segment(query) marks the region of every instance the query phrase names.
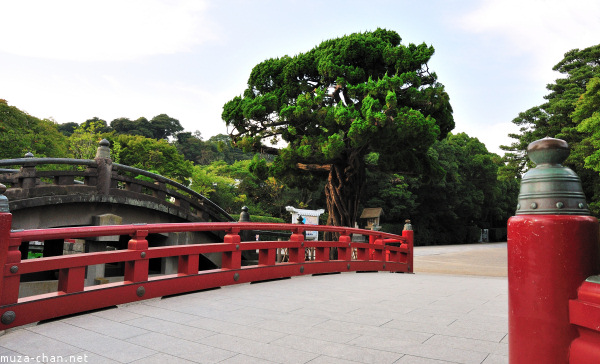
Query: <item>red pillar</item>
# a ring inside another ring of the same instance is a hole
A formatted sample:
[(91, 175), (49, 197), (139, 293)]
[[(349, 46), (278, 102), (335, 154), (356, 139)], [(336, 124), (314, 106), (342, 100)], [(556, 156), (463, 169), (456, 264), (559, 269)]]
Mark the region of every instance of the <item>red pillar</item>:
[(570, 344), (577, 335), (576, 328), (569, 322), (569, 300), (577, 298), (577, 289), (585, 279), (598, 271), (598, 220), (590, 216), (550, 215), (521, 215), (510, 218), (508, 225), (508, 272), (509, 294), (509, 363), (514, 364), (545, 363), (567, 363)]
[[(3, 195), (7, 187), (0, 183), (0, 267), (5, 267), (7, 263), (11, 262), (12, 258), (10, 253), (11, 241), (10, 234), (12, 223), (12, 214), (9, 213), (8, 199)], [(6, 292), (8, 286), (4, 283), (7, 279), (5, 278), (6, 272), (0, 272), (0, 303), (5, 304), (14, 303), (12, 299), (7, 299), (4, 297), (11, 297), (13, 292)]]
[(406, 219), (404, 228), (402, 232), (402, 236), (406, 238), (407, 243), (407, 247), (409, 251), (407, 258), (407, 265), (408, 273), (412, 273), (414, 269), (414, 263), (413, 265), (414, 255), (414, 232), (412, 229), (411, 221)]
[(537, 166), (523, 176), (517, 209), (517, 216), (510, 218), (508, 223), (509, 345), (509, 364), (543, 363), (548, 364), (569, 364), (569, 347), (578, 334), (569, 317), (569, 300), (577, 297), (577, 289), (586, 278), (598, 272), (600, 265), (598, 242), (598, 220), (590, 216), (579, 179), (575, 173), (561, 164), (569, 154), (567, 142), (549, 137), (529, 144), (528, 155)]

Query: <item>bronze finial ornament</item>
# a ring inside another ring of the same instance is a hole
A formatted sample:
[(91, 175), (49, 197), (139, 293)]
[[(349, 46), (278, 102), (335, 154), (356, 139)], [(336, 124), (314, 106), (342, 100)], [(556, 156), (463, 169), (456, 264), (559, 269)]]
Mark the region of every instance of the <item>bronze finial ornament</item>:
[(516, 215), (536, 214), (541, 215), (590, 215), (590, 213), (582, 187), (580, 179), (574, 171), (562, 165), (570, 153), (568, 144), (564, 140), (547, 137), (530, 143), (527, 149), (528, 157), (536, 164), (535, 168), (529, 170), (522, 178), (517, 208)]

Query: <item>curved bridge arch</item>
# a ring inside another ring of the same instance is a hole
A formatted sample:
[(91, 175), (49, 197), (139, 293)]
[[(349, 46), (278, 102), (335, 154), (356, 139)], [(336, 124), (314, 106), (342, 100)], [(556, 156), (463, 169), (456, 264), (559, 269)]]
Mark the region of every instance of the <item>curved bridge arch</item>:
[[(95, 159), (47, 158), (35, 158), (30, 152), (23, 158), (0, 160), (0, 182), (8, 187), (4, 194), (8, 199), (9, 209), (12, 215), (12, 230), (19, 230), (123, 224), (181, 223), (192, 222), (232, 222), (236, 220), (220, 207), (204, 196), (177, 182), (151, 172), (113, 162), (110, 158), (109, 141), (103, 140), (99, 145)], [(47, 257), (80, 252), (104, 251), (109, 247), (120, 249), (126, 248), (128, 236), (115, 236), (101, 241), (91, 240), (84, 243), (71, 244), (60, 241), (46, 241), (43, 245), (43, 256)], [(214, 243), (222, 238), (222, 233), (210, 232), (194, 232), (183, 234), (173, 233), (152, 235), (148, 239), (151, 246), (185, 245), (192, 243)], [(163, 272), (174, 271), (177, 262), (167, 258), (153, 262), (153, 269)], [(220, 264), (220, 256), (206, 255), (202, 259), (204, 269), (210, 269)], [(88, 271), (88, 283), (93, 283), (96, 276), (105, 278), (105, 272), (102, 266), (99, 271)], [(40, 249), (27, 243), (20, 247), (22, 259), (27, 259), (30, 249)], [(53, 279), (46, 276), (40, 277), (28, 277), (31, 281)]]
[[(108, 214), (120, 215), (124, 224), (145, 223), (199, 222), (219, 222), (236, 221), (228, 213), (204, 196), (175, 181), (144, 170), (112, 162), (107, 140), (102, 140), (95, 159), (91, 160), (84, 160), (65, 158), (35, 158), (30, 153), (24, 158), (0, 160), (0, 167), (19, 166), (19, 169), (0, 169), (0, 182), (6, 185), (8, 189), (5, 194), (9, 201), (10, 210), (13, 215), (13, 229), (24, 229), (93, 225), (93, 216)], [(55, 167), (62, 166), (62, 170)]]

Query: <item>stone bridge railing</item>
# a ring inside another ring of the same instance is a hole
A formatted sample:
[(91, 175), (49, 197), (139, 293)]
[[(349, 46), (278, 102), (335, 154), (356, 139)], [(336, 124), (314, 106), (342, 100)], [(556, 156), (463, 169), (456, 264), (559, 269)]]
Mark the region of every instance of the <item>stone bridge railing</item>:
[[(151, 172), (113, 162), (110, 158), (109, 141), (101, 140), (95, 159), (45, 158), (35, 158), (30, 152), (23, 158), (0, 160), (0, 182), (8, 187), (5, 195), (9, 200), (11, 212), (38, 204), (45, 204), (79, 202), (84, 195), (102, 197), (119, 197), (135, 201), (142, 207), (150, 206), (154, 209), (177, 216), (187, 221), (236, 221), (227, 212), (204, 196), (177, 182)], [(47, 169), (49, 165), (65, 166), (69, 169)], [(20, 169), (6, 169), (17, 165)], [(107, 198), (105, 202), (116, 202)], [(145, 176), (145, 180), (138, 177)]]

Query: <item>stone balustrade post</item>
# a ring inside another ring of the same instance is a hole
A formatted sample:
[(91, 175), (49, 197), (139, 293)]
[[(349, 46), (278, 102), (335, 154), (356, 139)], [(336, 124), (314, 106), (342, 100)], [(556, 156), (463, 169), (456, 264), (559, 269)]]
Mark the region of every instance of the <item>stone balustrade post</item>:
[[(37, 179), (36, 172), (36, 168), (35, 164), (30, 162), (29, 163), (25, 162), (20, 169), (19, 178), (19, 187), (23, 189), (28, 189), (36, 187)], [(31, 152), (25, 153), (25, 158), (32, 158), (35, 156)]]
[(103, 195), (107, 195), (110, 193), (112, 173), (112, 161), (110, 157), (110, 142), (105, 139), (100, 141), (95, 158), (97, 165), (97, 179), (96, 184), (98, 193)]

